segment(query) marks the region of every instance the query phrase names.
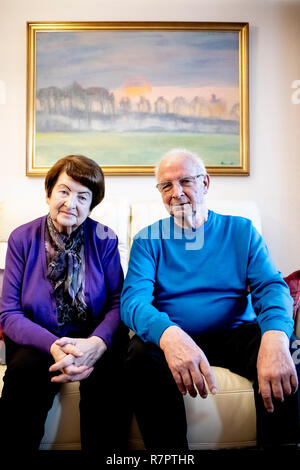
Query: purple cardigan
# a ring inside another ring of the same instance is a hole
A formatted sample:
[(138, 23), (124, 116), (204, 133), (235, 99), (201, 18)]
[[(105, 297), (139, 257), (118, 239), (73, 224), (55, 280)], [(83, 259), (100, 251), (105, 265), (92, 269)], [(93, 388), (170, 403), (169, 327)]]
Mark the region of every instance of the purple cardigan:
[[(46, 275), (45, 229), (46, 215), (15, 229), (9, 236), (3, 285), (3, 294), (0, 315), (0, 322), (3, 332), (16, 343), (35, 347), (48, 353), (53, 342), (59, 337), (63, 335), (58, 325), (56, 307), (52, 286)], [(120, 294), (123, 283), (123, 276), (118, 249), (118, 239), (112, 230), (87, 217), (84, 223), (85, 285), (85, 300), (95, 323), (95, 327), (90, 336), (95, 335), (102, 338), (109, 348), (114, 334), (120, 325)]]

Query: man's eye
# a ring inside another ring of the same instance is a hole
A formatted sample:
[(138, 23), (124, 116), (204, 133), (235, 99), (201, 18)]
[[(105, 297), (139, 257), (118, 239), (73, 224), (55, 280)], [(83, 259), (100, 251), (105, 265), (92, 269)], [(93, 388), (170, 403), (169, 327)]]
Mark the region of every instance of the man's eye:
[(190, 178), (185, 178), (180, 180), (180, 184), (184, 185), (188, 185), (192, 183), (193, 180)]
[(162, 187), (163, 191), (169, 190), (172, 186), (172, 184), (168, 182), (168, 183), (163, 184)]

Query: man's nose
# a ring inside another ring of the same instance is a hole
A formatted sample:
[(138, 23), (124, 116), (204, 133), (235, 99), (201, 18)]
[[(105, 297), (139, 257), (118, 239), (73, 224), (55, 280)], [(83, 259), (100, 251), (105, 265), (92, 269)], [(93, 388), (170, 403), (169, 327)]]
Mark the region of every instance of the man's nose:
[(179, 181), (173, 181), (172, 192), (172, 197), (177, 198), (182, 196), (183, 192), (182, 187)]

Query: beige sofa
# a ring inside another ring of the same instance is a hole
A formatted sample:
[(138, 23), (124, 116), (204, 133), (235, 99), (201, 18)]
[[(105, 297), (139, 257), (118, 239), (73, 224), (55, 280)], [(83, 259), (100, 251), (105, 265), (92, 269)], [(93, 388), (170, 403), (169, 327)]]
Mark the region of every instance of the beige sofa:
[[(226, 369), (214, 367), (214, 372), (218, 385), (218, 392), (216, 396), (208, 395), (207, 399), (184, 397), (188, 424), (188, 438), (190, 449), (210, 449), (254, 446), (256, 442), (256, 424), (254, 400), (252, 385), (248, 380), (230, 372)], [(166, 217), (167, 213), (159, 200), (135, 203), (130, 205), (123, 199), (121, 200), (106, 200), (94, 210), (91, 216), (95, 219), (110, 226), (118, 234), (122, 265), (126, 273), (132, 236), (141, 228), (162, 217)], [(71, 383), (62, 385), (60, 393), (56, 396), (53, 406), (48, 415), (45, 427), (45, 433), (39, 449), (55, 450), (66, 449), (80, 449), (79, 418), (79, 412), (78, 408), (79, 400), (78, 383)], [(4, 268), (4, 262), (8, 236), (13, 228), (45, 213), (47, 206), (42, 200), (37, 205), (37, 201), (10, 201), (0, 201), (0, 268)], [(210, 208), (224, 214), (242, 215), (252, 220), (257, 229), (261, 232), (261, 223), (259, 213), (256, 205), (249, 201), (207, 201)], [(129, 450), (140, 450), (144, 448), (143, 442), (135, 418), (133, 417), (129, 441)], [(0, 365), (0, 380), (1, 382), (5, 369), (5, 365)], [(300, 334), (300, 324), (298, 328)], [(0, 381), (0, 390), (2, 385)]]

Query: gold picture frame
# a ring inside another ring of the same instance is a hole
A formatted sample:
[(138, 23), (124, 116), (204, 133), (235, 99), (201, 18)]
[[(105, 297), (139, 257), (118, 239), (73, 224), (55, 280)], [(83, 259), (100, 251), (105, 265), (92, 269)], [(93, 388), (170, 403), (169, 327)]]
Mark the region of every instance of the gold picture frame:
[(249, 23), (177, 22), (27, 22), (27, 128), (26, 171), (27, 176), (43, 176), (57, 159), (68, 154), (83, 154), (97, 160), (106, 175), (153, 175), (155, 165), (163, 153), (173, 148), (187, 148), (200, 154), (210, 174), (225, 176), (249, 176), (249, 90), (248, 81)]

